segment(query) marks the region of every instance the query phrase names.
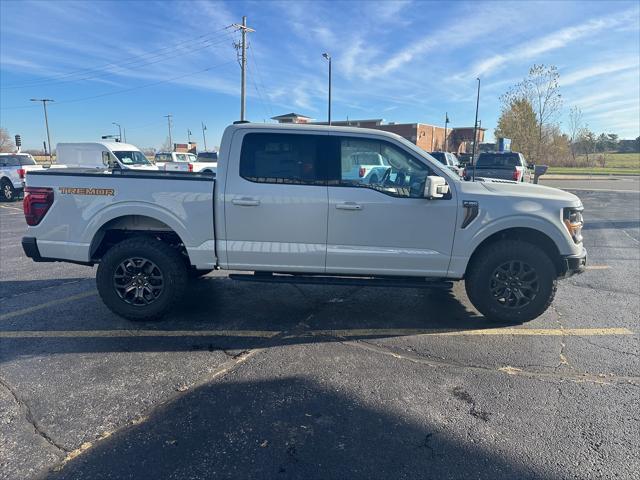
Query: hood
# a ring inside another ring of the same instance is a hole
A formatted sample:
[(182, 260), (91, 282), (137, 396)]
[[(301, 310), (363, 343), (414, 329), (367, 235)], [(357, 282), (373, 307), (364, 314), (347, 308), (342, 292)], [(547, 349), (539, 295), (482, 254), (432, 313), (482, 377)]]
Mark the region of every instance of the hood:
[(536, 184), (520, 183), (506, 183), (480, 182), (479, 184), (489, 191), (501, 195), (513, 197), (535, 199), (537, 198), (561, 201), (573, 204), (581, 204), (580, 199), (575, 195), (559, 189)]

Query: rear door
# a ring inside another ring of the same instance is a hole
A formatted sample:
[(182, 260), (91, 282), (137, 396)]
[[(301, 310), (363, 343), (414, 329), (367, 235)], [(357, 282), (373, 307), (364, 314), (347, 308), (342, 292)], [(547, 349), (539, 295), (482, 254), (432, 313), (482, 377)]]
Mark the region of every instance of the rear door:
[(326, 134), (273, 131), (248, 132), (240, 130), (235, 134), (230, 157), (240, 160), (229, 161), (224, 197), (227, 253), (229, 268), (234, 269), (291, 272), (299, 271), (321, 273), (325, 271), (328, 198), (326, 182)]
[[(328, 184), (329, 201), (327, 247), (327, 273), (410, 276), (446, 276), (450, 262), (457, 212), (455, 190), (445, 198), (431, 200), (424, 198), (424, 186), (427, 175), (439, 175), (425, 161), (401, 146), (388, 140), (336, 133), (330, 136), (336, 143), (337, 158), (334, 167), (329, 169)], [(378, 182), (367, 182), (341, 177), (340, 161), (349, 157), (353, 150), (374, 152), (382, 156), (385, 164), (390, 166)]]

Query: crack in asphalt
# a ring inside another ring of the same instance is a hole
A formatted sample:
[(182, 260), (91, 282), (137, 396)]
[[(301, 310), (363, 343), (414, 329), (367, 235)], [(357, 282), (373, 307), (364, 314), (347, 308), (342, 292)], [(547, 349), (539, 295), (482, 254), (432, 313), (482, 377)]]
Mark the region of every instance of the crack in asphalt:
[[(393, 348), (383, 346), (374, 342), (363, 340), (349, 340), (343, 337), (333, 337), (340, 343), (376, 353), (415, 363), (429, 366), (433, 368), (459, 368), (487, 372), (511, 375), (541, 380), (564, 380), (576, 383), (589, 383), (601, 385), (629, 385), (640, 388), (640, 376), (623, 376), (611, 374), (595, 374), (584, 372), (542, 372), (526, 370), (517, 367), (507, 366), (498, 368), (489, 366), (476, 364), (464, 365), (451, 362), (428, 360), (418, 355), (406, 353), (397, 353)], [(547, 368), (545, 365), (539, 368)]]
[(34, 433), (42, 438), (50, 445), (64, 454), (70, 453), (69, 449), (60, 444), (55, 440), (39, 426), (33, 415), (29, 406), (22, 400), (20, 398), (15, 391), (4, 379), (0, 378), (0, 384), (9, 392), (23, 414), (25, 420), (32, 426)]

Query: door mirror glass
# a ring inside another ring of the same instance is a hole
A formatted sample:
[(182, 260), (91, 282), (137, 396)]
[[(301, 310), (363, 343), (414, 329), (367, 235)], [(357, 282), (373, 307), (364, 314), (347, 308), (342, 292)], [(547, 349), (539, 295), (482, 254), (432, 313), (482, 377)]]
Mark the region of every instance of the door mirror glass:
[(449, 191), (449, 187), (446, 183), (445, 179), (441, 177), (437, 176), (427, 176), (425, 183), (424, 197), (428, 199), (432, 199), (443, 198)]

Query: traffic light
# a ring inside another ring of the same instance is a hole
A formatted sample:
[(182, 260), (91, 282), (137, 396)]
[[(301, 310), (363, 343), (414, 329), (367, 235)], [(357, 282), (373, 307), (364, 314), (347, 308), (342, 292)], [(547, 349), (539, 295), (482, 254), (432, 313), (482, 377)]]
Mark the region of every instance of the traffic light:
[(22, 145), (21, 142), (21, 135), (17, 134), (15, 136), (15, 144), (18, 148), (19, 147)]

